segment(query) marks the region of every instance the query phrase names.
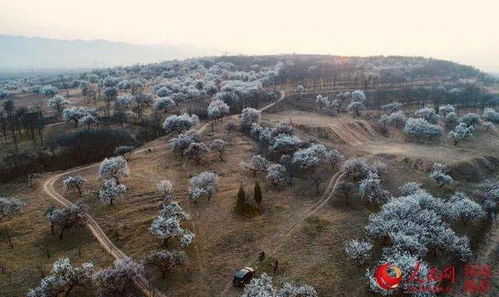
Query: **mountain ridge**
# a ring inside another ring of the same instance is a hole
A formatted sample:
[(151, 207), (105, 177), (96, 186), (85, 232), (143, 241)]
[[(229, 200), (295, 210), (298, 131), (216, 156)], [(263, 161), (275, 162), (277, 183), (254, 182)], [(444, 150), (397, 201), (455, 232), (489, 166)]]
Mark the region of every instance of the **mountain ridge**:
[(141, 45), (118, 41), (110, 41), (101, 39), (87, 40), (76, 39), (72, 40), (56, 39), (40, 37), (31, 37), (0, 34), (0, 68), (7, 69), (52, 69), (56, 68), (63, 69), (106, 67), (134, 65), (138, 63), (143, 64), (175, 59), (181, 59), (204, 56), (220, 55), (222, 51), (214, 49), (205, 49), (185, 44), (175, 45)]

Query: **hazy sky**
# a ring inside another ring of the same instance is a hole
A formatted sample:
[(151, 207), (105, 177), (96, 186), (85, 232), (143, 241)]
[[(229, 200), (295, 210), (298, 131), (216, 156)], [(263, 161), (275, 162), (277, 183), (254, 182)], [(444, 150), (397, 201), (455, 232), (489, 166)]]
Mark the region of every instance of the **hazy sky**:
[(0, 0), (0, 33), (66, 39), (103, 39), (143, 44), (182, 43), (225, 50), (231, 53), (258, 54), (293, 53), (319, 53), (345, 55), (415, 55), (448, 59), (475, 66), (483, 70), (499, 72), (499, 23), (496, 18), (499, 11), (499, 0), (363, 0), (306, 0), (302, 1), (282, 0), (142, 0), (138, 1), (108, 0)]

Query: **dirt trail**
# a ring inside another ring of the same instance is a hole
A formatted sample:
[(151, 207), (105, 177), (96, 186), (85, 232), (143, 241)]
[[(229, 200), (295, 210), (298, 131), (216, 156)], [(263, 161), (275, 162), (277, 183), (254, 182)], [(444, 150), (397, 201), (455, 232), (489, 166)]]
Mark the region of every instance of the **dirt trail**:
[[(88, 228), (101, 245), (110, 255), (116, 259), (126, 257), (126, 254), (122, 251), (113, 243), (94, 219), (87, 212), (86, 216)], [(99, 163), (93, 163), (93, 164), (68, 170), (48, 177), (43, 184), (43, 190), (54, 200), (66, 207), (73, 205), (73, 203), (66, 199), (56, 191), (54, 186), (56, 181), (69, 174), (99, 166)], [(157, 297), (167, 297), (162, 292), (152, 287), (144, 277), (135, 280), (137, 286), (146, 296)], [(273, 106), (277, 103), (285, 99), (285, 91), (280, 91), (281, 95), (278, 100), (260, 109), (261, 112)], [(147, 151), (152, 148), (158, 148), (169, 145), (167, 144), (161, 144), (149, 146), (135, 151), (134, 154), (135, 154)], [(207, 122), (198, 128), (197, 132), (200, 133), (204, 132), (211, 122)], [(166, 138), (167, 136), (151, 142), (150, 144), (157, 143), (158, 141)], [(233, 115), (228, 118), (236, 117), (239, 115)]]
[[(302, 226), (303, 222), (312, 215), (323, 207), (332, 198), (341, 179), (345, 174), (342, 172), (338, 172), (333, 175), (326, 189), (320, 199), (313, 204), (305, 213), (296, 220), (282, 229), (283, 231), (277, 233), (262, 243), (259, 247), (260, 250), (268, 251), (266, 253), (266, 257), (273, 257), (283, 245), (288, 242), (288, 241), (297, 229)], [(228, 296), (231, 292), (235, 294), (237, 290), (232, 286), (232, 280), (230, 280), (225, 287), (219, 296)], [(256, 261), (253, 259), (243, 266), (249, 266)]]
[[(126, 254), (117, 247), (114, 244), (107, 236), (95, 220), (87, 213), (85, 216), (87, 220), (87, 226), (94, 237), (98, 240), (100, 244), (113, 258), (118, 259), (126, 257)], [(43, 190), (52, 198), (66, 207), (73, 205), (73, 203), (64, 198), (64, 197), (55, 191), (54, 186), (55, 182), (60, 178), (70, 173), (91, 168), (96, 165), (91, 165), (85, 167), (74, 169), (54, 175), (47, 179), (43, 185)], [(163, 293), (158, 290), (151, 287), (149, 283), (145, 278), (142, 277), (135, 280), (137, 286), (146, 296), (167, 297)]]
[(276, 241), (277, 245), (270, 250), (269, 256), (273, 256), (287, 241), (293, 234), (297, 229), (297, 228), (301, 226), (305, 220), (311, 216), (319, 210), (330, 201), (331, 198), (333, 197), (337, 187), (341, 179), (345, 174), (341, 172), (338, 172), (332, 177), (330, 185), (333, 181), (334, 182), (333, 186), (326, 189), (325, 193), (323, 196), (323, 198), (318, 201), (300, 218), (298, 222), (291, 227), (288, 232), (280, 234), (280, 239)]

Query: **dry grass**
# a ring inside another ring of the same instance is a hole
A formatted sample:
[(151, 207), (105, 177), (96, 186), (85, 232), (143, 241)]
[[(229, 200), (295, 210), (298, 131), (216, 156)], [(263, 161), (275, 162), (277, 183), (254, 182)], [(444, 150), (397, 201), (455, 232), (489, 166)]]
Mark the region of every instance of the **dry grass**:
[[(17, 296), (25, 296), (28, 289), (37, 285), (42, 277), (42, 273), (48, 274), (55, 259), (62, 257), (70, 258), (73, 263), (92, 261), (99, 269), (112, 263), (112, 259), (105, 252), (86, 229), (70, 231), (60, 240), (50, 234), (50, 225), (44, 216), (45, 209), (51, 205), (56, 206), (50, 198), (43, 194), (41, 188), (30, 189), (24, 181), (19, 180), (0, 186), (0, 194), (7, 196), (14, 196), (24, 201), (28, 204), (21, 214), (0, 225), (2, 235), (0, 243), (0, 264), (5, 267), (5, 273), (0, 273), (0, 295), (12, 297)], [(6, 229), (11, 234), (13, 247), (9, 247), (5, 235)], [(80, 296), (86, 296), (84, 292), (79, 292)], [(49, 250), (50, 258), (47, 258), (47, 249)]]
[[(103, 182), (97, 178), (97, 166), (80, 172), (88, 181), (83, 198), (69, 192), (63, 195), (73, 201), (83, 199), (90, 207), (90, 212), (113, 242), (130, 256), (140, 259), (153, 250), (162, 248), (160, 239), (153, 236), (148, 229), (152, 220), (157, 214), (160, 199), (155, 184), (164, 179), (171, 179), (175, 187), (175, 197), (192, 218), (184, 225), (197, 234), (193, 245), (186, 249), (189, 263), (175, 271), (164, 280), (159, 279), (157, 273), (150, 274), (154, 284), (169, 296), (239, 296), (241, 291), (230, 286), (233, 272), (251, 262), (273, 275), (270, 263), (275, 259), (279, 260), (279, 269), (275, 278), (276, 283), (291, 281), (308, 283), (316, 287), (321, 296), (370, 296), (364, 277), (365, 267), (357, 267), (344, 255), (344, 241), (361, 237), (369, 215), (374, 209), (358, 199), (357, 194), (350, 198), (350, 206), (344, 206), (342, 195), (335, 195), (330, 202), (308, 219), (290, 235), (272, 257), (261, 264), (255, 261), (262, 246), (268, 246), (275, 234), (285, 232), (319, 197), (313, 194), (309, 183), (303, 180), (292, 185), (276, 189), (260, 176), (253, 178), (240, 171), (239, 162), (250, 158), (256, 150), (254, 141), (238, 132), (226, 134), (219, 122), (213, 133), (209, 128), (204, 134), (207, 143), (220, 136), (230, 143), (225, 162), (220, 162), (215, 153), (210, 153), (199, 166), (176, 155), (165, 144), (151, 153), (142, 152), (132, 156), (130, 162), (130, 176), (122, 181), (130, 188), (126, 198), (112, 207), (98, 203), (95, 194)], [(439, 189), (430, 183), (424, 171), (416, 165), (423, 161), (428, 162), (441, 161), (449, 163), (489, 152), (497, 156), (494, 146), (497, 136), (478, 135), (478, 139), (492, 145), (484, 148), (473, 142), (467, 142), (458, 148), (442, 143), (435, 145), (421, 145), (403, 142), (396, 136), (387, 139), (366, 128), (364, 137), (355, 136), (360, 145), (352, 145), (352, 139), (336, 139), (356, 133), (343, 129), (359, 129), (369, 122), (345, 116), (333, 117), (307, 112), (292, 111), (265, 115), (263, 120), (272, 122), (289, 119), (296, 125), (301, 125), (297, 132), (301, 137), (317, 139), (321, 143), (337, 147), (347, 156), (360, 156), (385, 162), (389, 167), (382, 180), (387, 189), (396, 194), (396, 188), (406, 181), (422, 181), (430, 191), (439, 191), (443, 194), (464, 186), (460, 183), (452, 188)], [(42, 216), (43, 210), (49, 203), (40, 190), (19, 192), (13, 182), (7, 187), (17, 195), (33, 201), (23, 214), (8, 223), (11, 229), (19, 229), (28, 216), (31, 228), (15, 236), (16, 256), (9, 255), (6, 262), (21, 269), (24, 265), (32, 265), (29, 271), (36, 271), (36, 261), (41, 261), (47, 265), (54, 259), (43, 259), (44, 249), (40, 243), (48, 242), (55, 244), (49, 234), (48, 225)], [(203, 200), (194, 205), (188, 198), (189, 177), (205, 170), (215, 170), (220, 176), (219, 190), (210, 201)], [(251, 198), (254, 180), (261, 182), (263, 193), (263, 213), (250, 219), (233, 213), (238, 188), (242, 182)], [(86, 232), (67, 235), (67, 243), (54, 249), (54, 253), (71, 256), (78, 248), (72, 239), (80, 234), (84, 252), (82, 259), (107, 264), (111, 260)], [(17, 281), (25, 289), (38, 281), (39, 277), (24, 279), (20, 275)], [(329, 136), (319, 137), (317, 128), (323, 128)], [(24, 255), (38, 255), (35, 260), (28, 261)], [(0, 292), (4, 293), (10, 286), (0, 285)], [(57, 184), (58, 191), (64, 193), (60, 180)], [(173, 240), (170, 249), (179, 247)], [(353, 121), (361, 124), (350, 125)]]

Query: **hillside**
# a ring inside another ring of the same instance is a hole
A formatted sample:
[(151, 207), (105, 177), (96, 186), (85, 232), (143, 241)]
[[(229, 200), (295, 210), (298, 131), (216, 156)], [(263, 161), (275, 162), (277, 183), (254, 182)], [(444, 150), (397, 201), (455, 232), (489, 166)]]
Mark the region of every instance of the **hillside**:
[[(485, 263), (497, 252), (497, 224), (492, 223), (497, 213), (499, 160), (499, 115), (481, 71), (451, 62), (413, 57), (348, 57), (309, 55), (284, 55), (276, 56), (234, 56), (191, 59), (2, 81), (0, 162), (0, 202), (1, 210), (0, 241), (0, 296), (46, 296), (58, 290), (68, 296), (186, 297), (291, 296), (310, 297), (375, 296), (387, 290), (374, 282), (373, 273), (383, 262), (393, 263), (403, 271), (404, 283), (396, 289), (395, 296), (411, 296), (408, 282), (412, 271), (421, 262), (422, 278), (428, 267), (456, 266), (456, 278), (461, 280), (464, 263)], [(255, 269), (254, 279), (244, 289), (233, 285), (234, 274), (245, 266)], [(70, 280), (59, 279), (62, 267), (80, 276)]]

